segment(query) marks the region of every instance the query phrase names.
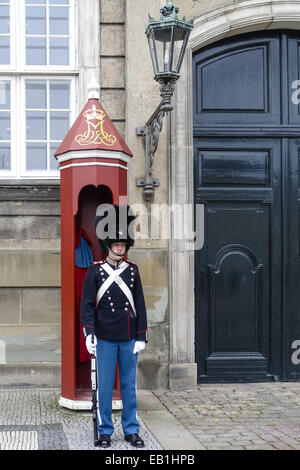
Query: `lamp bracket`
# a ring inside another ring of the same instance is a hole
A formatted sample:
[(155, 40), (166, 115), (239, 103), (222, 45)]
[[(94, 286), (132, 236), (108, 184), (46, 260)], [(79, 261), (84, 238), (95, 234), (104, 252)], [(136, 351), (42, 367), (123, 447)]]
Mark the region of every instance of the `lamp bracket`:
[(166, 78), (168, 79), (159, 78), (158, 80), (160, 84), (160, 93), (162, 98), (161, 102), (146, 123), (145, 126), (136, 129), (136, 134), (143, 137), (145, 149), (145, 167), (146, 171), (145, 178), (138, 178), (135, 185), (144, 187), (144, 196), (147, 201), (152, 200), (154, 195), (154, 187), (159, 186), (159, 180), (152, 178), (152, 170), (154, 155), (157, 149), (159, 140), (159, 136), (162, 129), (164, 116), (173, 109), (171, 102), (171, 98), (174, 92), (175, 88), (176, 79)]
[[(137, 178), (136, 181), (136, 186), (139, 187), (145, 187), (145, 179), (143, 178)], [(158, 187), (160, 184), (159, 179), (157, 178), (153, 178), (152, 181), (153, 187)]]

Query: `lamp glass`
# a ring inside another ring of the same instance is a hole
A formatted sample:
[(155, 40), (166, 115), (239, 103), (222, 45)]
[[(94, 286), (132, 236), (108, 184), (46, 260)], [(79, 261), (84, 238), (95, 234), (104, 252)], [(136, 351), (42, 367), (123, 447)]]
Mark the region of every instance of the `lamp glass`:
[(178, 22), (173, 22), (169, 25), (153, 25), (149, 26), (147, 37), (155, 76), (156, 79), (166, 77), (180, 78), (180, 69), (186, 48), (187, 40), (189, 36), (190, 30), (185, 28)]

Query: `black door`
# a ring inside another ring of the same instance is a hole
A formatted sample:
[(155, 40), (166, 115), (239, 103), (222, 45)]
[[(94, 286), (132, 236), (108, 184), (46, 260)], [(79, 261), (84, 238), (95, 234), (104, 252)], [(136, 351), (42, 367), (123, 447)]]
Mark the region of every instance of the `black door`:
[(300, 40), (295, 33), (279, 31), (260, 35), (244, 35), (200, 50), (193, 58), (194, 102), (194, 134), (195, 204), (205, 203), (205, 232), (203, 248), (196, 252), (195, 274), (196, 324), (196, 356), (199, 382), (234, 381), (300, 380), (300, 369), (295, 352), (300, 336), (299, 210), (299, 189), (300, 111), (297, 90), (300, 66)]

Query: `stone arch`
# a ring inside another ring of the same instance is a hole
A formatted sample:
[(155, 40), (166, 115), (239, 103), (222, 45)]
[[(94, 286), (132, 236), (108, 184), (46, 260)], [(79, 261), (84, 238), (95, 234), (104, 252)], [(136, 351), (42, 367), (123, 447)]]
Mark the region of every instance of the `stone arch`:
[(233, 2), (229, 5), (216, 8), (201, 15), (195, 19), (195, 25), (191, 34), (188, 47), (193, 51), (212, 43), (232, 36), (250, 32), (277, 29), (299, 29), (300, 23), (300, 3), (281, 0), (262, 0), (258, 1), (252, 0), (246, 0), (239, 2)]

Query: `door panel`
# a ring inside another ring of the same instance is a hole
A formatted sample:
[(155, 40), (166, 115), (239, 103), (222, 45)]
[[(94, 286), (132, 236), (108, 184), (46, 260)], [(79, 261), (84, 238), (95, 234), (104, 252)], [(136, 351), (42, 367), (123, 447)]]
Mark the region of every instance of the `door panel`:
[(283, 215), (284, 219), (283, 230), (283, 236), (284, 244), (282, 256), (285, 268), (282, 275), (283, 310), (282, 317), (282, 331), (283, 343), (282, 366), (282, 380), (300, 380), (300, 266), (299, 262), (300, 242), (299, 234), (300, 208), (300, 183), (299, 174), (300, 168), (299, 164), (300, 160), (300, 139), (284, 139), (283, 145), (283, 149), (286, 154), (285, 163), (286, 163), (282, 174), (286, 174), (285, 179), (286, 183), (283, 192)]
[(288, 43), (288, 98), (287, 102), (288, 110), (289, 124), (296, 125), (300, 125), (300, 84), (299, 80), (300, 78), (299, 74), (300, 68), (300, 37), (294, 33), (290, 33), (290, 37)]
[(212, 48), (207, 48), (200, 53), (194, 56), (193, 66), (194, 82), (194, 126), (225, 124), (280, 124), (280, 95), (275, 92), (280, 87), (280, 52), (278, 38), (271, 34), (266, 34), (261, 38), (252, 37), (246, 39), (242, 37), (234, 41), (228, 40), (216, 45)]
[(207, 47), (195, 54), (193, 60), (194, 96), (194, 165), (195, 203), (205, 203), (205, 239), (203, 248), (195, 253), (195, 304), (196, 357), (199, 381), (225, 381), (300, 380), (300, 239), (299, 235), (300, 219), (300, 83), (300, 33), (296, 31), (276, 31), (261, 33), (253, 33), (229, 39)]
[[(195, 161), (196, 203), (205, 203), (205, 244), (201, 251), (196, 252), (196, 352), (199, 369), (199, 380), (213, 381), (226, 380), (232, 381), (259, 380), (268, 380), (274, 372), (271, 366), (271, 347), (273, 339), (280, 336), (277, 323), (272, 320), (279, 315), (280, 291), (272, 289), (272, 282), (276, 280), (278, 265), (280, 258), (281, 242), (278, 230), (281, 216), (280, 194), (281, 139), (218, 139), (200, 138), (195, 140)], [(276, 357), (272, 357), (272, 364), (280, 363), (280, 349)]]

